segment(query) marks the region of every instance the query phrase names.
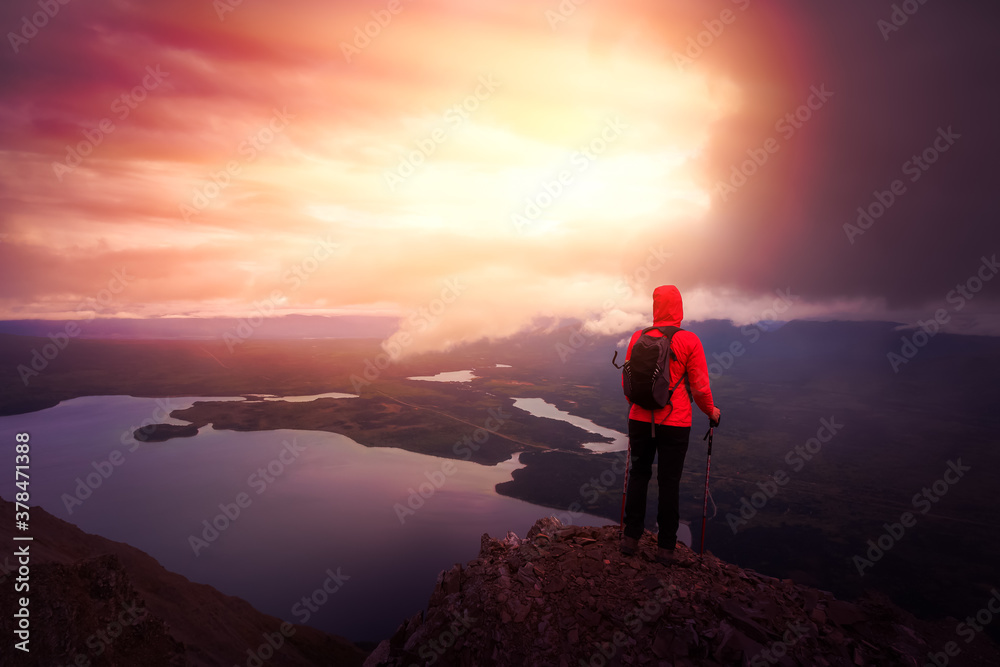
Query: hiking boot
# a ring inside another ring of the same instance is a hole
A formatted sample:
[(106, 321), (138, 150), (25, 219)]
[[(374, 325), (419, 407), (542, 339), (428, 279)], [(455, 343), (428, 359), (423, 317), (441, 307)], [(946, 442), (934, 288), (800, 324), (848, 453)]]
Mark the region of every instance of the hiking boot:
[(695, 564), (686, 553), (677, 551), (663, 547), (658, 547), (656, 561), (661, 565), (686, 568), (691, 567)]
[(657, 563), (668, 566), (672, 565), (678, 562), (678, 558), (675, 554), (674, 550), (663, 547), (658, 547), (657, 552)]
[(625, 536), (621, 539), (620, 546), (620, 552), (626, 556), (631, 556), (635, 554), (638, 544), (638, 539), (626, 536)]

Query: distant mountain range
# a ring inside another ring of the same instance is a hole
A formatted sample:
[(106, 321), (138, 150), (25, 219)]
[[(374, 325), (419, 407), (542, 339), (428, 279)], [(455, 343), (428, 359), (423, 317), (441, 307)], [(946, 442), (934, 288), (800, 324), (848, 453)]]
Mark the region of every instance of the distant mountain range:
[(166, 339), (199, 340), (221, 339), (227, 332), (233, 334), (243, 321), (250, 321), (254, 337), (260, 339), (353, 338), (383, 338), (391, 334), (398, 326), (399, 318), (383, 316), (344, 316), (285, 315), (256, 319), (250, 318), (101, 318), (73, 320), (40, 320), (36, 319), (0, 321), (0, 333), (44, 337), (56, 332), (64, 331), (67, 324), (74, 322), (80, 329), (79, 338), (112, 339)]

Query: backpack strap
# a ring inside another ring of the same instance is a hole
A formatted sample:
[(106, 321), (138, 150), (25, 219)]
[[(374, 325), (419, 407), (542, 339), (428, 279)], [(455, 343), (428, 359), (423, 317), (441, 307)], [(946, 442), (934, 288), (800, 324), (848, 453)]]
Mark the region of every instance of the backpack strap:
[(670, 335), (669, 330), (673, 330), (673, 333), (683, 330), (679, 327), (671, 326), (652, 326), (646, 328), (642, 330), (641, 335), (645, 335), (653, 330), (658, 330), (665, 336)]
[[(672, 344), (672, 336), (683, 329), (679, 327), (673, 326), (653, 326), (643, 329), (641, 335), (645, 335), (654, 329), (659, 331), (663, 337), (671, 337), (671, 348), (667, 358), (667, 366), (666, 371), (669, 384), (669, 364), (672, 353), (676, 359), (676, 354), (673, 353)], [(651, 410), (651, 436), (655, 438), (656, 410)], [(686, 370), (670, 390), (671, 396), (682, 380), (687, 380), (688, 374)], [(672, 412), (673, 408), (671, 399), (670, 406), (670, 412)], [(687, 385), (689, 396), (690, 394), (690, 388), (688, 383)]]

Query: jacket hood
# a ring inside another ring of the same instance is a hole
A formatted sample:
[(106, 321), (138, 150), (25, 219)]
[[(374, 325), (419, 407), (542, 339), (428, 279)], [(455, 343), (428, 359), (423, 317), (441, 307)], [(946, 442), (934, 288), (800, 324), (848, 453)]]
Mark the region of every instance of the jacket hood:
[(653, 313), (655, 326), (680, 326), (683, 316), (683, 305), (681, 295), (677, 287), (670, 284), (656, 287), (653, 293)]

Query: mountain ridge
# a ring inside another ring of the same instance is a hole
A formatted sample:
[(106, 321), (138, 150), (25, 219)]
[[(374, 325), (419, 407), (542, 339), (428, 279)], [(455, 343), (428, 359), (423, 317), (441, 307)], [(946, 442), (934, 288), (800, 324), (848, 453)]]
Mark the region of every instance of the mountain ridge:
[[(805, 665), (827, 667), (842, 665), (921, 665), (948, 642), (950, 623), (920, 621), (882, 597), (872, 596), (853, 603), (836, 599), (833, 594), (724, 563), (709, 552), (700, 557), (682, 544), (677, 545), (678, 564), (667, 566), (656, 563), (656, 538), (647, 530), (634, 557), (618, 553), (618, 526), (591, 527), (565, 526), (553, 516), (538, 520), (522, 540), (511, 532), (502, 540), (483, 534), (478, 558), (440, 573), (426, 610), (404, 621), (391, 638), (381, 642), (363, 667), (408, 667), (414, 665), (571, 667), (578, 665), (670, 665), (678, 667), (737, 665)], [(962, 645), (961, 659), (946, 664), (983, 666), (999, 664), (1000, 654), (987, 637), (974, 647)]]
[(2, 562), (5, 584), (0, 589), (0, 607), (11, 612), (0, 617), (0, 635), (13, 637), (15, 597), (28, 596), (30, 619), (30, 652), (19, 655), (16, 664), (49, 667), (56, 665), (142, 665), (146, 667), (169, 665), (228, 667), (260, 664), (305, 667), (330, 663), (348, 666), (361, 665), (365, 652), (347, 640), (301, 625), (288, 623), (261, 613), (240, 597), (229, 596), (208, 585), (196, 583), (161, 566), (153, 557), (134, 547), (85, 532), (37, 507), (30, 507), (30, 542), (14, 542), (14, 504), (0, 497), (0, 514), (11, 519), (0, 526), (0, 542), (29, 546), (28, 590), (16, 593), (10, 582), (17, 572), (14, 556)]

